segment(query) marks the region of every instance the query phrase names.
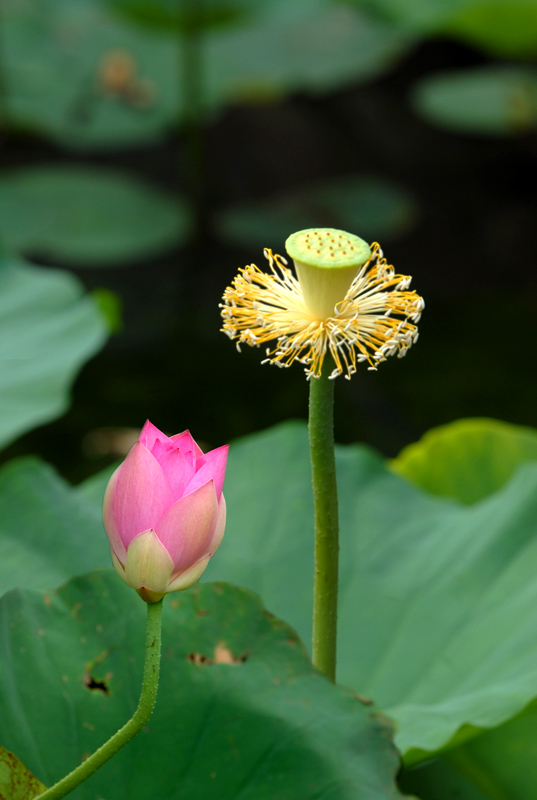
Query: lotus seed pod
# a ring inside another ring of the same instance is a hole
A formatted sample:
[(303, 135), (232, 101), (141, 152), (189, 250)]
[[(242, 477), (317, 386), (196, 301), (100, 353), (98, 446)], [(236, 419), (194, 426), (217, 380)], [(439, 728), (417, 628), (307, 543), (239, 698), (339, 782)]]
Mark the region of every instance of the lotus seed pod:
[(356, 235), (330, 228), (304, 229), (293, 234), (287, 239), (285, 246), (288, 254), (293, 259), (297, 275), (308, 310), (315, 318), (324, 319), (334, 316), (337, 303), (342, 301), (362, 265), (372, 256), (369, 245)]

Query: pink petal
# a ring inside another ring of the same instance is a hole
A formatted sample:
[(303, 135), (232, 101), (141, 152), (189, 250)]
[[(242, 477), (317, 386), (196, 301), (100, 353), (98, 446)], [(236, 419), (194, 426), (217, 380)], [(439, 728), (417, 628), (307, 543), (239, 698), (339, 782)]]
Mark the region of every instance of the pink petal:
[(197, 490), (175, 502), (167, 512), (163, 519), (158, 523), (156, 530), (158, 537), (169, 553), (173, 561), (175, 572), (185, 569), (197, 561), (209, 551), (209, 546), (213, 536), (218, 516), (218, 506), (213, 482), (209, 482)]
[(229, 446), (225, 445), (209, 452), (198, 459), (196, 466), (196, 473), (186, 487), (184, 494), (188, 494), (213, 479), (218, 502), (222, 494), (228, 455)]
[(174, 502), (179, 499), (184, 495), (186, 486), (188, 485), (195, 473), (195, 467), (196, 463), (194, 450), (183, 452), (177, 446), (163, 455), (159, 462), (168, 482), (172, 489)]
[(114, 521), (123, 546), (127, 547), (133, 538), (140, 533), (149, 529), (155, 528), (173, 502), (172, 491), (158, 462), (141, 442), (137, 442), (117, 471), (114, 482), (112, 504)]
[(169, 439), (165, 435), (148, 420), (147, 420), (144, 425), (140, 434), (138, 441), (142, 444), (152, 453), (155, 445), (158, 442), (162, 443)]
[(118, 467), (111, 476), (106, 489), (103, 502), (103, 520), (105, 531), (110, 543), (111, 551), (121, 562), (124, 562), (126, 555), (126, 548), (121, 539), (114, 515), (113, 504), (114, 491), (118, 473), (120, 467)]
[(170, 437), (172, 442), (173, 440), (175, 446), (179, 448), (185, 455), (191, 452), (196, 460), (203, 455), (203, 451), (198, 446), (188, 430)]
[(217, 519), (214, 532), (209, 545), (209, 549), (211, 557), (216, 552), (222, 541), (224, 534), (226, 522), (226, 503), (223, 495), (222, 495), (219, 502)]

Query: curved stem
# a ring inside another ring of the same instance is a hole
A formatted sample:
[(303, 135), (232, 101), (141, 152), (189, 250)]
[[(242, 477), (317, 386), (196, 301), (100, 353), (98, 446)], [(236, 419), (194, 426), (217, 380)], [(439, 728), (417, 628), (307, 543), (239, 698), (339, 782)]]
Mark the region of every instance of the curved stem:
[(121, 728), (104, 744), (81, 764), (70, 773), (37, 797), (41, 800), (59, 800), (71, 792), (100, 768), (145, 727), (152, 713), (157, 693), (159, 674), (161, 643), (161, 624), (162, 600), (156, 603), (147, 604), (147, 620), (144, 669), (142, 688), (138, 706), (132, 718)]
[(334, 381), (329, 379), (331, 368), (330, 359), (326, 357), (321, 375), (318, 379), (310, 378), (309, 423), (309, 435), (315, 520), (315, 557), (312, 656), (313, 664), (329, 678), (335, 682), (336, 665), (338, 578), (339, 534), (337, 489), (333, 427)]

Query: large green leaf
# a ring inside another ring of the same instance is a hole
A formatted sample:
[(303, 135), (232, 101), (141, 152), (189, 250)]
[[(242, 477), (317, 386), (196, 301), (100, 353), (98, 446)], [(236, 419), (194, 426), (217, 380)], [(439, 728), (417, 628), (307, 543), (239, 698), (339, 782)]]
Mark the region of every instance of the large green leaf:
[(106, 338), (106, 325), (94, 302), (83, 291), (81, 284), (69, 273), (29, 265), (3, 251), (0, 254), (0, 445), (5, 445), (27, 430), (57, 417), (67, 408), (70, 385), (82, 364), (98, 350)]
[[(196, 76), (185, 73), (184, 41), (169, 24), (161, 31), (128, 22), (110, 10), (110, 4), (91, 0), (40, 0), (39, 4), (22, 4), (16, 0), (7, 0), (3, 15), (3, 58), (5, 65), (5, 110), (12, 123), (39, 130), (69, 147), (123, 145), (155, 138), (171, 126), (192, 113), (184, 101)], [(212, 27), (204, 33), (201, 44), (202, 82), (196, 101), (204, 118), (215, 113), (226, 103), (265, 99), (299, 90), (322, 91), (359, 79), (368, 79), (387, 69), (410, 46), (412, 38), (351, 8), (324, 0), (279, 1), (244, 5), (248, 13), (231, 15), (238, 23)]]
[[(432, 494), (450, 496), (465, 503), (474, 502), (492, 494), (504, 485), (523, 463), (537, 460), (537, 431), (488, 419), (460, 421), (432, 430), (419, 442), (405, 449), (392, 463), (394, 470)], [(469, 800), (485, 798), (492, 800), (527, 800), (537, 785), (537, 708), (532, 704), (518, 716), (504, 724), (490, 730), (480, 731), (479, 735), (444, 756), (417, 770), (410, 770), (404, 777), (402, 787), (413, 790), (424, 800), (449, 800), (462, 796)]]
[(537, 70), (531, 68), (500, 65), (488, 65), (464, 70), (436, 73), (426, 77), (416, 84), (413, 90), (412, 99), (415, 109), (427, 120), (456, 131), (485, 135), (499, 135), (522, 134), (537, 128)]
[[(469, 508), (449, 500), (427, 496), (391, 474), (382, 459), (364, 448), (354, 447), (339, 450), (340, 515), (342, 532), (339, 665), (338, 681), (372, 698), (397, 722), (397, 741), (410, 760), (418, 756), (417, 750), (433, 751), (446, 745), (464, 725), (493, 727), (515, 715), (535, 694), (537, 662), (533, 609), (537, 600), (537, 584), (533, 579), (537, 566), (537, 465), (526, 465), (502, 491)], [(229, 579), (258, 590), (271, 611), (286, 618), (308, 642), (311, 626), (312, 527), (311, 496), (306, 431), (302, 426), (290, 424), (244, 441), (232, 448), (226, 491), (229, 511), (228, 531), (220, 552), (209, 566), (208, 576)]]
[(379, 179), (348, 176), (344, 179), (311, 185), (257, 204), (251, 202), (226, 209), (219, 215), (218, 224), (221, 235), (234, 243), (251, 247), (269, 247), (276, 252), (284, 252), (284, 244), (290, 230), (296, 230), (329, 224), (338, 229), (360, 231), (360, 235), (370, 241), (375, 237), (395, 236), (409, 229), (414, 224), (417, 214), (416, 204), (412, 197), (401, 188), (391, 183)]
[[(165, 600), (163, 627), (163, 663), (156, 709), (147, 728), (71, 796), (77, 798), (112, 797), (116, 800), (158, 798), (204, 800), (290, 800), (302, 798), (337, 800), (394, 800), (401, 797), (393, 782), (398, 762), (387, 721), (350, 691), (333, 685), (313, 668), (296, 634), (285, 624), (266, 613), (256, 595), (228, 584), (204, 584)], [(0, 600), (0, 737), (48, 786), (65, 774), (117, 730), (135, 710), (141, 682), (144, 603), (110, 570), (77, 579), (53, 593), (11, 591)]]
[(467, 504), (472, 504), (494, 493), (503, 487), (522, 463), (537, 460), (537, 431), (490, 419), (465, 419), (431, 430), (418, 442), (408, 446), (391, 462), (391, 468), (395, 473), (404, 477), (430, 494), (453, 498)]
[(17, 586), (45, 589), (61, 584), (74, 574), (81, 574), (92, 568), (109, 566), (111, 562), (107, 540), (103, 530), (101, 513), (102, 495), (94, 502), (87, 502), (80, 491), (73, 488), (57, 475), (51, 467), (33, 458), (12, 460), (0, 469), (0, 595)]
[(51, 165), (12, 170), (0, 176), (0, 230), (7, 241), (17, 249), (50, 257), (97, 266), (112, 264), (116, 266), (145, 257), (183, 243), (189, 232), (189, 216), (184, 201), (167, 195), (149, 184), (112, 169), (62, 165)]
[(406, 771), (400, 782), (404, 790), (414, 792), (423, 800), (510, 800), (528, 800), (534, 796), (537, 783), (537, 708), (533, 705), (510, 721), (493, 729), (484, 731), (464, 745), (437, 759), (416, 769)]

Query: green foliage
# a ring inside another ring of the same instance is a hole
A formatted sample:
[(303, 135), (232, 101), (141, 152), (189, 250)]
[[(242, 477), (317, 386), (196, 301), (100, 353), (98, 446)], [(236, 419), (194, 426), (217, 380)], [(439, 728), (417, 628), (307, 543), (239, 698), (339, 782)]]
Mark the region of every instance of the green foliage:
[(67, 408), (70, 385), (82, 364), (94, 354), (104, 342), (107, 334), (105, 322), (92, 299), (84, 294), (81, 284), (71, 275), (65, 272), (32, 266), (2, 250), (0, 259), (0, 446), (4, 446), (23, 433), (60, 415)]
[(528, 800), (533, 797), (537, 783), (537, 710), (533, 704), (516, 717), (499, 727), (483, 731), (468, 743), (417, 769), (407, 771), (401, 781), (402, 790), (415, 792), (422, 800), (500, 800)]
[[(313, 668), (296, 634), (286, 625), (265, 612), (257, 596), (231, 585), (209, 583), (165, 599), (163, 623), (163, 658), (159, 696), (149, 726), (100, 771), (70, 796), (78, 798), (112, 797), (116, 800), (139, 800), (154, 797), (200, 800), (295, 800), (299, 797), (321, 797), (331, 800), (395, 800), (401, 796), (393, 783), (398, 764), (387, 721), (348, 690), (332, 684)], [(56, 592), (10, 591), (0, 602), (0, 662), (3, 668), (0, 689), (0, 738), (50, 785), (109, 737), (134, 711), (141, 684), (144, 606), (133, 591), (124, 586), (112, 570), (73, 580)]]
[[(459, 746), (469, 737), (480, 737), (481, 730), (505, 724), (534, 699), (537, 664), (533, 609), (537, 601), (537, 586), (533, 578), (537, 568), (537, 463), (524, 464), (504, 487), (469, 507), (449, 498), (429, 496), (392, 473), (385, 461), (365, 447), (347, 447), (338, 449), (341, 528), (341, 566), (339, 682), (372, 699), (397, 722), (397, 741), (410, 763), (442, 748)], [(225, 539), (206, 576), (223, 578), (259, 591), (270, 611), (288, 620), (306, 643), (311, 637), (312, 529), (311, 492), (306, 429), (301, 424), (287, 424), (235, 443), (231, 449), (225, 491), (228, 507), (228, 525)], [(6, 540), (14, 554), (9, 562), (1, 557), (3, 585), (41, 587), (57, 584), (74, 572), (108, 563), (108, 552), (98, 515), (107, 475), (92, 480), (87, 487), (68, 489), (47, 470), (22, 462), (7, 468), (0, 492), (6, 499), (1, 518), (10, 520)], [(482, 458), (482, 438), (468, 436), (467, 460)], [(54, 486), (54, 512), (43, 518), (45, 499)], [(34, 500), (16, 505), (14, 498), (33, 494)], [(39, 537), (32, 526), (32, 519), (40, 519)], [(64, 542), (61, 560), (57, 553), (57, 541)], [(510, 431), (499, 428), (505, 442)], [(514, 451), (521, 436), (515, 430)]]
[[(537, 459), (537, 433), (531, 429), (511, 425), (493, 420), (461, 420), (431, 431), (419, 442), (403, 451), (392, 464), (397, 472), (433, 494), (448, 495), (467, 504), (492, 495), (508, 481), (520, 465)], [(405, 774), (402, 780), (403, 789), (416, 792), (424, 800), (455, 800), (462, 795), (467, 800), (526, 800), (531, 797), (537, 782), (537, 709), (534, 701), (512, 719), (497, 727), (479, 731), (479, 735), (432, 762)]]
[(92, 0), (41, 0), (38, 4), (7, 3), (2, 16), (3, 61), (6, 78), (4, 107), (10, 124), (40, 132), (68, 147), (122, 145), (156, 139), (176, 117), (177, 91), (175, 68), (176, 55), (173, 38), (157, 35), (115, 20), (100, 3)]
[(503, 487), (523, 463), (537, 460), (537, 432), (532, 429), (516, 426), (490, 419), (466, 419), (428, 431), (420, 441), (405, 448), (390, 464), (394, 472), (431, 494), (456, 499), (466, 504), (472, 504), (493, 494)]
[(459, 2), (459, 8), (446, 22), (445, 31), (496, 56), (508, 58), (533, 58), (537, 52), (537, 6), (534, 0), (478, 0)]
[(369, 241), (403, 233), (412, 227), (417, 215), (416, 203), (403, 189), (391, 183), (373, 178), (347, 177), (336, 181), (312, 184), (294, 192), (256, 204), (251, 202), (226, 209), (218, 217), (218, 228), (222, 237), (234, 243), (254, 248), (270, 247), (276, 252), (284, 253), (284, 243), (290, 231), (325, 225), (328, 219), (331, 226), (339, 229), (358, 232)]
[(201, 3), (196, 0), (141, 0), (101, 0), (113, 10), (129, 19), (145, 25), (168, 30), (172, 27), (181, 32), (206, 31), (216, 26), (236, 23), (253, 11), (254, 13), (267, 4), (267, 0), (209, 0), (205, 0)]
[[(534, 697), (537, 663), (533, 613), (537, 592), (533, 576), (537, 568), (537, 465), (525, 466), (503, 490), (469, 509), (450, 500), (427, 496), (392, 475), (382, 460), (365, 448), (351, 447), (339, 451), (338, 471), (340, 491), (341, 565), (338, 681), (373, 699), (397, 724), (397, 743), (410, 761), (422, 756), (416, 751), (433, 751), (446, 746), (462, 726), (486, 727), (498, 725), (520, 711)], [(228, 531), (220, 552), (209, 566), (208, 577), (226, 578), (258, 590), (271, 611), (286, 618), (307, 642), (311, 631), (312, 531), (311, 496), (306, 430), (300, 425), (288, 425), (238, 443), (232, 450), (226, 491), (229, 513)]]
[[(338, 681), (373, 701), (398, 724), (396, 741), (407, 757), (403, 786), (426, 800), (454, 800), (463, 786), (467, 800), (525, 800), (536, 777), (528, 765), (537, 763), (534, 743), (537, 649), (534, 633), (534, 609), (537, 602), (537, 462), (534, 432), (489, 420), (467, 420), (434, 431), (397, 460), (398, 468), (435, 492), (431, 495), (393, 474), (388, 463), (366, 447), (338, 448), (341, 527), (341, 578)], [(270, 611), (290, 622), (305, 642), (310, 641), (313, 525), (307, 437), (304, 425), (290, 423), (232, 444), (225, 489), (229, 521), (223, 544), (206, 573), (209, 578), (223, 578), (259, 591)], [(14, 586), (41, 588), (56, 586), (74, 573), (110, 563), (100, 519), (101, 501), (110, 470), (77, 488), (68, 487), (52, 470), (34, 461), (24, 460), (6, 466), (0, 476), (0, 543), (0, 585), (3, 591)], [(409, 766), (436, 752), (438, 759), (415, 770)], [(35, 772), (36, 766), (10, 741), (5, 741)]]
[(359, 8), (364, 8), (403, 29), (424, 35), (445, 35), (459, 38), (494, 55), (513, 58), (525, 58), (534, 56), (537, 51), (537, 7), (534, 0), (434, 0), (403, 0), (349, 0)]
[(46, 787), (37, 780), (13, 753), (0, 746), (0, 797), (4, 800), (33, 800), (34, 797), (44, 791)]
[(51, 467), (34, 458), (12, 460), (0, 469), (0, 594), (18, 586), (43, 589), (57, 586), (73, 575), (82, 573), (92, 568), (109, 566), (111, 562), (107, 540), (103, 530), (101, 509), (103, 493), (93, 502), (86, 501), (81, 490), (72, 487), (57, 475)]
[(109, 333), (114, 334), (120, 332), (122, 328), (122, 305), (121, 298), (116, 293), (104, 288), (97, 288), (92, 291), (91, 296), (99, 309), (108, 327)]
[(77, 261), (90, 266), (122, 265), (182, 243), (189, 234), (190, 223), (185, 204), (142, 181), (112, 169), (66, 165), (23, 168), (4, 173), (0, 180), (0, 229), (4, 237), (13, 247), (57, 259)]
[[(39, 131), (66, 146), (76, 148), (134, 144), (155, 139), (190, 113), (184, 102), (185, 86), (192, 76), (185, 74), (181, 56), (183, 42), (174, 25), (162, 24), (169, 14), (180, 14), (181, 4), (136, 2), (129, 0), (98, 2), (91, 0), (42, 0), (36, 5), (10, 1), (2, 16), (3, 57), (7, 76), (5, 110), (10, 124)], [(411, 45), (411, 37), (348, 7), (325, 0), (302, 0), (298, 2), (243, 3), (231, 2), (211, 3), (210, 8), (219, 12), (211, 16), (202, 41), (203, 96), (196, 98), (205, 119), (227, 104), (246, 100), (258, 102), (294, 91), (323, 91), (350, 81), (371, 78), (386, 69)], [(117, 9), (145, 20), (149, 25), (131, 24)]]
[(415, 109), (427, 120), (455, 131), (484, 135), (499, 135), (522, 134), (535, 129), (537, 125), (537, 70), (515, 66), (491, 65), (476, 68), (444, 73), (436, 73), (426, 77), (416, 84), (413, 90), (412, 99)]

